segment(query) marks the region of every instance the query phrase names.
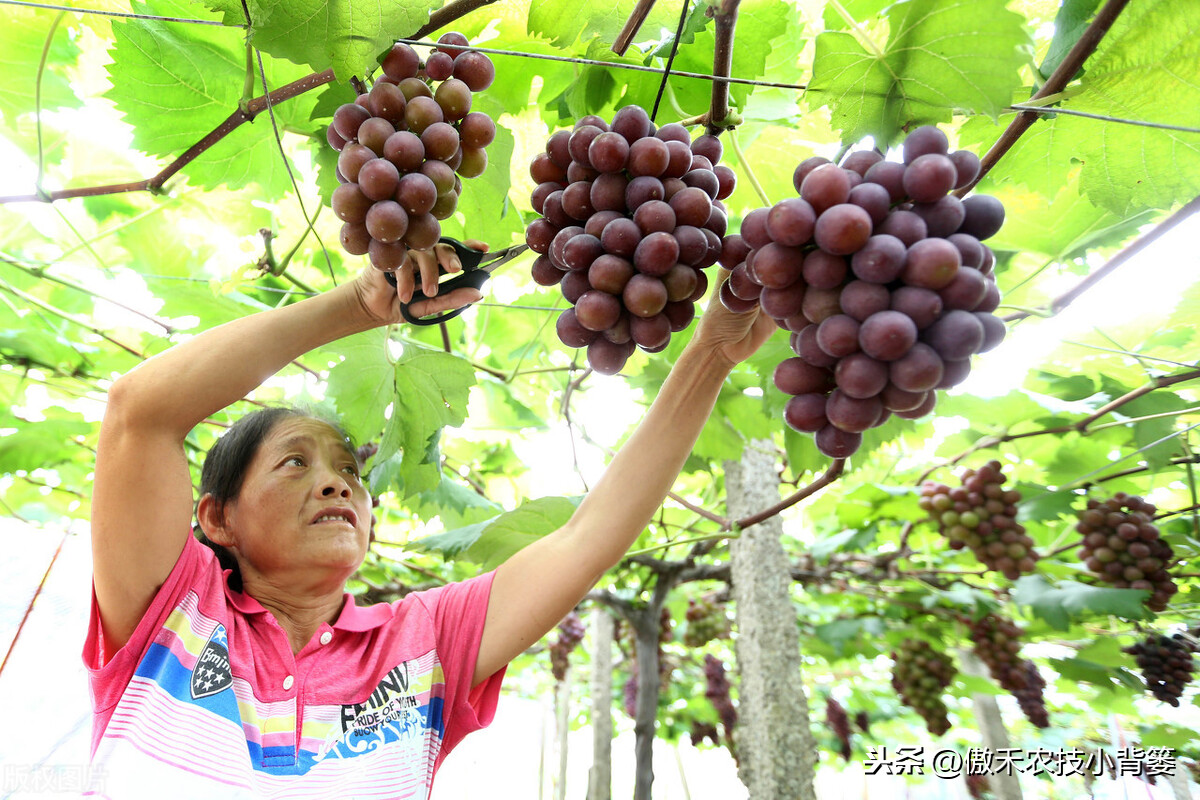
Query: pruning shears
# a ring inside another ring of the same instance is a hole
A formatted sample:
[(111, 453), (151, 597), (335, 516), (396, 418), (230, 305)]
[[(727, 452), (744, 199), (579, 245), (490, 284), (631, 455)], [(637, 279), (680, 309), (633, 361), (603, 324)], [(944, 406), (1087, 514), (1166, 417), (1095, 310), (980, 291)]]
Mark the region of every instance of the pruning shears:
[[(438, 284), (439, 295), (463, 287), (470, 287), (480, 291), (494, 269), (520, 255), (528, 249), (528, 245), (517, 245), (494, 252), (476, 250), (451, 237), (441, 237), (438, 243), (449, 244), (455, 249), (463, 270), (447, 280)], [(416, 289), (409, 303), (401, 303), (401, 311), (405, 321), (415, 325), (434, 325), (451, 319), (462, 313), (470, 305), (429, 317), (417, 317), (410, 312), (409, 305), (429, 298), (420, 289)], [(388, 272), (384, 275), (392, 287), (396, 285), (395, 273)], [(439, 265), (439, 277), (449, 274)]]

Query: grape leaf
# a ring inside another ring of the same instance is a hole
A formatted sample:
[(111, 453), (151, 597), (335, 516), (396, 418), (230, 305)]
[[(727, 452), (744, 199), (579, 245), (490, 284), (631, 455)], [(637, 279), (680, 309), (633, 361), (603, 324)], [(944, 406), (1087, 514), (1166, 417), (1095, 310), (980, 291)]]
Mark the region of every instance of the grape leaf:
[[(586, 44), (596, 37), (605, 46), (610, 47), (634, 9), (636, 0), (619, 0), (609, 3), (596, 3), (589, 0), (560, 0), (556, 2), (535, 2), (530, 5), (527, 24), (529, 33), (545, 37), (560, 48), (568, 47), (577, 41)], [(654, 6), (644, 21), (638, 36), (638, 42), (656, 38), (657, 33), (664, 28), (673, 33), (678, 24), (679, 9), (677, 5), (663, 3)]]
[(901, 130), (922, 124), (950, 121), (952, 111), (997, 115), (1009, 102), (1014, 88), (1020, 84), (1019, 69), (1026, 63), (1029, 38), (1018, 15), (1006, 9), (1003, 0), (968, 2), (961, 0), (916, 0), (894, 4), (886, 13), (890, 31), (886, 45), (870, 40), (866, 47), (858, 33), (827, 31), (817, 36), (813, 74), (806, 91), (809, 107), (831, 106), (834, 126), (842, 130), (842, 141), (851, 144), (870, 134), (881, 144), (893, 144)]
[(332, 68), (338, 81), (346, 82), (354, 75), (364, 79), (377, 68), (381, 57), (397, 39), (409, 37), (428, 21), (430, 12), (441, 4), (432, 0), (371, 0), (359, 3), (331, 3), (324, 0), (249, 0), (250, 17), (253, 21), (250, 43), (271, 55), (310, 67), (317, 72)]
[[(1196, 86), (1200, 84), (1200, 39), (1193, 32), (1200, 29), (1200, 5), (1166, 0), (1148, 0), (1122, 12), (1088, 61), (1080, 92), (1063, 101), (1062, 108), (1128, 120), (1146, 121), (1200, 128), (1200, 105), (1194, 101)], [(1078, 143), (1078, 156), (1083, 163), (1082, 188), (1094, 203), (1122, 215), (1139, 208), (1167, 208), (1193, 198), (1200, 183), (1200, 140), (1194, 132), (1163, 130), (1119, 123), (1064, 116), (1055, 121), (1065, 136)]]
[[(38, 92), (38, 68), (55, 13), (36, 9), (20, 8), (7, 10), (4, 25), (0, 26), (0, 115), (9, 128), (14, 128), (17, 117), (34, 111)], [(47, 67), (41, 75), (40, 102), (42, 111), (66, 107), (78, 107), (81, 103), (62, 70), (78, 58), (80, 49), (70, 36), (67, 26), (61, 24), (55, 29), (47, 59)]]
[(81, 455), (80, 450), (75, 438), (92, 434), (93, 426), (77, 418), (73, 419), (43, 420), (36, 425), (25, 424), (0, 437), (0, 474), (10, 474), (20, 471), (32, 471), (39, 468), (50, 468)]
[(463, 556), (489, 570), (494, 569), (525, 546), (562, 527), (574, 513), (582, 497), (544, 497), (524, 503), (514, 510), (500, 515), (486, 525), (476, 541), (464, 551)]
[(1050, 77), (1077, 42), (1087, 26), (1093, 13), (1100, 4), (1100, 0), (1064, 0), (1054, 21), (1054, 35), (1046, 55), (1038, 69), (1043, 79)]
[(1126, 619), (1137, 620), (1150, 618), (1152, 614), (1143, 605), (1149, 593), (1143, 590), (1104, 588), (1090, 586), (1072, 581), (1063, 581), (1053, 585), (1040, 575), (1027, 575), (1017, 580), (1013, 597), (1014, 603), (1030, 607), (1036, 615), (1058, 630), (1069, 630), (1071, 619), (1088, 613), (1105, 615), (1112, 614)]

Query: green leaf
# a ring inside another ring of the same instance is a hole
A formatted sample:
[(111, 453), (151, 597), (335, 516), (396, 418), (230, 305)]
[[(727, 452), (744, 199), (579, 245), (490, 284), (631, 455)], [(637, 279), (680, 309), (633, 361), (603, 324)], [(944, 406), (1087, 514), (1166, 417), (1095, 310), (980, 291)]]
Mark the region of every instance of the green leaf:
[(844, 654), (847, 644), (864, 635), (875, 637), (881, 635), (886, 627), (882, 621), (875, 617), (859, 617), (861, 618), (839, 619), (825, 624), (817, 625), (814, 630), (815, 635), (822, 641), (830, 645), (838, 655)]
[(0, 474), (11, 474), (16, 472), (50, 468), (81, 455), (81, 449), (75, 441), (76, 437), (90, 435), (94, 429), (90, 424), (77, 420), (45, 420), (34, 425), (26, 424), (13, 431), (0, 436)]
[(87, 363), (86, 356), (69, 343), (44, 330), (9, 330), (0, 330), (0, 359), (24, 365), (43, 367), (55, 372), (71, 374), (81, 371)]
[(377, 68), (381, 58), (397, 38), (408, 38), (428, 21), (430, 12), (441, 4), (432, 0), (374, 0), (364, 3), (330, 3), (323, 0), (249, 0), (252, 44), (267, 53), (309, 67), (318, 72), (332, 67), (337, 80), (344, 82), (355, 76), (365, 78)]
[(419, 550), (438, 552), (448, 559), (457, 557), (473, 545), (480, 537), (486, 528), (492, 524), (494, 518), (467, 525), (409, 542), (410, 547)]
[(1049, 662), (1062, 678), (1073, 681), (1086, 682), (1111, 691), (1118, 690), (1140, 689), (1144, 687), (1142, 680), (1125, 668), (1114, 668), (1078, 657), (1067, 659), (1050, 659)]
[[(612, 44), (636, 5), (636, 0), (618, 0), (608, 3), (596, 3), (589, 0), (558, 0), (554, 2), (534, 2), (530, 4), (527, 24), (529, 33), (542, 36), (561, 48), (569, 47), (578, 40), (586, 44), (596, 39), (608, 47)], [(644, 22), (640, 34), (641, 39), (651, 38), (652, 33), (664, 28), (673, 32), (678, 24), (679, 9), (677, 5), (662, 3), (654, 6)]]
[(1060, 630), (1069, 630), (1071, 620), (1087, 613), (1106, 615), (1110, 614), (1133, 620), (1147, 619), (1153, 615), (1143, 607), (1148, 594), (1145, 590), (1099, 588), (1071, 581), (1063, 581), (1054, 586), (1039, 574), (1018, 578), (1013, 598), (1017, 604), (1031, 607), (1035, 614), (1054, 628)]
[[(4, 23), (0, 28), (0, 114), (9, 128), (15, 128), (17, 117), (34, 112), (38, 93), (38, 68), (52, 23), (58, 13), (30, 8), (10, 8), (6, 10)], [(42, 111), (66, 107), (78, 107), (81, 103), (62, 70), (64, 66), (75, 61), (80, 53), (79, 46), (72, 40), (67, 24), (60, 24), (55, 30), (47, 58), (48, 67), (41, 75), (40, 100)]]
[(546, 497), (524, 503), (518, 508), (497, 517), (486, 526), (476, 541), (466, 549), (463, 556), (480, 565), (486, 570), (494, 569), (523, 547), (560, 528), (570, 519), (582, 498)]
[(1046, 55), (1038, 70), (1043, 79), (1049, 78), (1058, 67), (1086, 29), (1094, 12), (1100, 4), (1100, 0), (1064, 0), (1054, 21), (1054, 35)]
[(830, 105), (834, 126), (841, 129), (843, 142), (855, 142), (869, 134), (880, 144), (894, 144), (901, 130), (924, 124), (950, 121), (952, 111), (986, 114), (994, 118), (1009, 103), (1014, 88), (1020, 84), (1019, 69), (1026, 63), (1029, 38), (1020, 16), (1006, 9), (1003, 0), (966, 3), (962, 0), (914, 0), (893, 5), (886, 13), (890, 31), (885, 45), (865, 35), (831, 30), (817, 35), (813, 77), (807, 88), (810, 106)]
[[(344, 359), (329, 372), (327, 394), (333, 400), (346, 431), (354, 441), (363, 442), (377, 438), (385, 425), (385, 409), (394, 401), (396, 393), (396, 369), (387, 359), (387, 334), (382, 327), (341, 340), (338, 345)], [(380, 452), (378, 457), (381, 462), (392, 454)]]
[[(1200, 128), (1200, 106), (1195, 101), (1196, 86), (1200, 84), (1200, 38), (1192, 33), (1200, 28), (1200, 5), (1159, 0), (1146, 0), (1122, 13), (1088, 60), (1081, 91), (1064, 101), (1062, 108), (1127, 120), (1143, 121)], [(1139, 208), (1167, 208), (1193, 198), (1200, 183), (1200, 139), (1193, 133), (1152, 128), (1074, 117), (1061, 117), (1055, 122), (1079, 147), (1079, 158), (1083, 162), (1082, 185), (1091, 202), (1122, 215)]]

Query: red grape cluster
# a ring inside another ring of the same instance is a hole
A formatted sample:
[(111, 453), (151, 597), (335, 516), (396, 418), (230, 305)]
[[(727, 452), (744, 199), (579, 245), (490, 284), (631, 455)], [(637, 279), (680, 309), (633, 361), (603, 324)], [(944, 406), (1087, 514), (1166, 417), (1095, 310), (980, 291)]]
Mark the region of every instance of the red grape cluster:
[(423, 64), (414, 48), (398, 42), (383, 59), (382, 72), (368, 93), (337, 109), (326, 134), (330, 144), (338, 151), (337, 173), (340, 183), (332, 195), (332, 210), (344, 222), (340, 236), (343, 248), (352, 255), (368, 255), (374, 267), (391, 272), (403, 264), (408, 249), (427, 250), (435, 245), (441, 234), (440, 221), (454, 213), (462, 186), (461, 178), (479, 177), (487, 166), (486, 147), (495, 139), (495, 123), (486, 113), (470, 111), (473, 93), (490, 87), (496, 73), (488, 56), (461, 48), (469, 43), (461, 33), (445, 33)]
[(549, 137), (545, 151), (531, 160), (530, 173), (537, 186), (531, 197), (533, 209), (540, 215), (527, 226), (526, 242), (539, 256), (532, 265), (532, 278), (542, 286), (558, 285), (572, 307), (561, 313), (556, 326), (560, 340), (569, 347), (586, 347), (589, 366), (604, 375), (619, 372), (637, 346), (650, 353), (665, 349), (672, 333), (685, 329), (695, 317), (694, 303), (706, 292), (708, 281), (703, 269), (718, 261), (727, 224), (723, 200), (734, 190), (734, 172), (719, 163), (723, 150), (718, 138), (705, 134), (693, 141), (686, 128), (675, 122), (656, 129), (641, 106), (629, 105), (617, 110), (610, 125), (594, 114), (580, 119), (572, 131), (558, 131)]
[(841, 754), (846, 761), (850, 760), (852, 753), (852, 748), (850, 740), (850, 720), (845, 708), (831, 696), (826, 698), (826, 723), (837, 738), (841, 745)]
[(989, 796), (990, 786), (986, 774), (980, 773), (969, 773), (965, 776), (965, 780), (969, 795), (974, 800), (982, 800)]
[(914, 709), (924, 720), (929, 731), (938, 737), (949, 730), (948, 710), (942, 699), (942, 692), (950, 684), (957, 670), (948, 656), (931, 648), (927, 642), (908, 638), (901, 645), (899, 650), (891, 654), (894, 664), (891, 682), (904, 704)]
[(865, 734), (869, 734), (870, 728), (870, 715), (865, 711), (858, 711), (855, 716), (855, 723), (861, 732)]
[(1192, 679), (1194, 667), (1192, 644), (1181, 634), (1169, 635), (1151, 635), (1143, 640), (1123, 649), (1125, 653), (1135, 656), (1137, 664), (1142, 670), (1147, 689), (1159, 700), (1177, 707), (1184, 688)]
[(552, 671), (556, 680), (560, 682), (564, 680), (569, 666), (569, 655), (582, 640), (586, 632), (585, 625), (575, 612), (571, 612), (558, 625), (559, 635), (549, 647)]
[(721, 660), (710, 654), (706, 654), (704, 667), (706, 682), (705, 695), (713, 705), (722, 724), (727, 742), (732, 742), (734, 729), (737, 723), (738, 715), (730, 695), (731, 685), (726, 675), (725, 666)]
[(988, 614), (976, 620), (962, 620), (968, 625), (975, 654), (987, 665), (990, 674), (1002, 688), (1014, 695), (1029, 720), (1038, 727), (1048, 727), (1048, 718), (1043, 697), (1044, 681), (1034, 665), (1020, 657), (1022, 630), (1010, 620), (995, 614)]
[(969, 184), (979, 172), (979, 159), (967, 150), (949, 152), (947, 136), (931, 125), (910, 132), (903, 144), (903, 163), (887, 161), (876, 151), (851, 152), (840, 166), (818, 156), (804, 160), (792, 176), (799, 195), (751, 212), (742, 221), (740, 234), (726, 237), (721, 262), (733, 271), (719, 292), (722, 303), (737, 313), (758, 306), (790, 332), (794, 356), (781, 361), (774, 373), (775, 386), (791, 396), (784, 413), (785, 422), (796, 431), (814, 433), (818, 450), (832, 458), (846, 458), (861, 446), (862, 433), (895, 415), (913, 420), (929, 413), (936, 403), (936, 390), (956, 385), (968, 376), (971, 355), (994, 348), (1005, 336), (1005, 326), (993, 313), (1001, 298), (993, 276), (994, 255), (982, 241), (999, 231), (1005, 215), (1001, 203), (983, 194), (960, 200), (949, 192)]
[(1024, 661), (1025, 686), (1012, 691), (1022, 711), (1030, 722), (1035, 726), (1043, 729), (1048, 728), (1050, 724), (1043, 693), (1046, 686), (1045, 681), (1034, 663), (1030, 661)]
[(1160, 536), (1159, 530), (1152, 522), (1157, 507), (1139, 497), (1120, 492), (1105, 501), (1089, 499), (1085, 510), (1078, 512), (1079, 521), (1075, 529), (1084, 537), (1078, 555), (1091, 572), (1118, 588), (1140, 589), (1152, 592), (1145, 605), (1152, 611), (1161, 612), (1178, 589), (1168, 571), (1174, 560), (1173, 550)]
[(719, 733), (715, 725), (699, 720), (694, 719), (691, 724), (690, 739), (693, 746), (697, 746), (706, 739), (710, 740), (714, 746), (720, 746), (720, 740)]
[(700, 647), (715, 639), (728, 638), (731, 632), (731, 624), (723, 605), (717, 602), (710, 596), (689, 599), (686, 615), (686, 625), (683, 637), (684, 643), (690, 647)]
[(961, 486), (953, 488), (943, 483), (925, 480), (920, 489), (919, 507), (931, 514), (953, 549), (969, 547), (981, 563), (1013, 580), (1034, 570), (1038, 557), (1033, 548), (1033, 540), (1016, 520), (1016, 505), (1021, 499), (1020, 491), (1002, 488), (1006, 479), (999, 461), (993, 460), (976, 470), (967, 470), (961, 474)]

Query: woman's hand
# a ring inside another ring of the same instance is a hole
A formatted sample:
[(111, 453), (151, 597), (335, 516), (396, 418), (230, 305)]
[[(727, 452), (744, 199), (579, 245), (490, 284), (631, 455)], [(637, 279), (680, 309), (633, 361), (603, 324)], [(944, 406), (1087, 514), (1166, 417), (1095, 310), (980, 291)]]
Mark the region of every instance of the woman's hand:
[[(757, 306), (751, 311), (739, 314), (730, 311), (719, 301), (718, 292), (714, 291), (706, 311), (701, 318), (691, 346), (712, 348), (729, 360), (731, 366), (740, 362), (751, 356), (778, 328), (774, 320), (762, 313)], [(714, 277), (714, 286), (719, 288), (729, 274), (729, 270), (721, 269)]]
[[(411, 305), (409, 310), (414, 316), (421, 317), (456, 309), (477, 301), (483, 297), (478, 290), (468, 287), (456, 289), (444, 295), (438, 295), (439, 267), (447, 273), (461, 272), (462, 267), (454, 247), (440, 242), (430, 251), (409, 250), (404, 263), (394, 273), (397, 285), (393, 288), (383, 272), (369, 265), (362, 271), (353, 284), (358, 300), (365, 314), (378, 324), (389, 324), (401, 321), (400, 305), (411, 300), (418, 280), (427, 299)], [(486, 251), (489, 245), (475, 240), (465, 240), (464, 244), (473, 249)]]

